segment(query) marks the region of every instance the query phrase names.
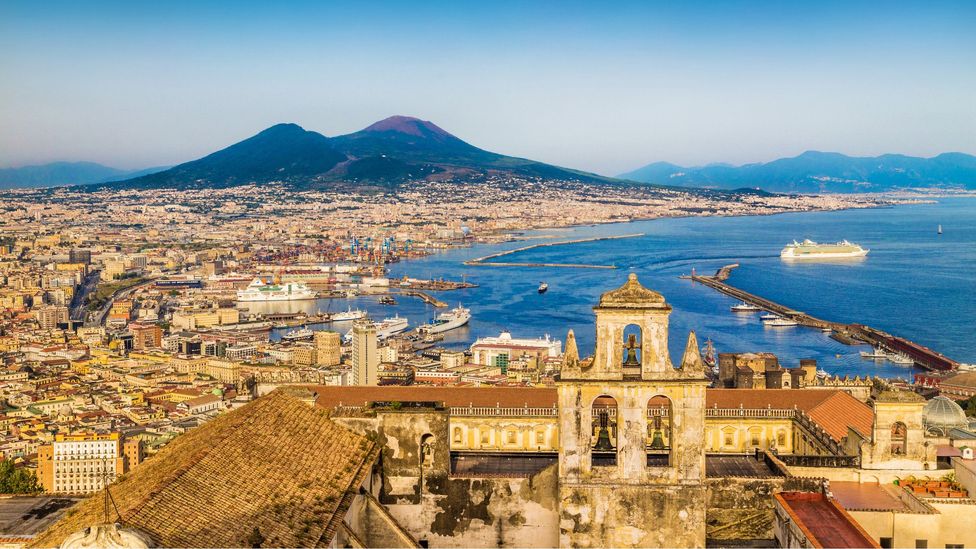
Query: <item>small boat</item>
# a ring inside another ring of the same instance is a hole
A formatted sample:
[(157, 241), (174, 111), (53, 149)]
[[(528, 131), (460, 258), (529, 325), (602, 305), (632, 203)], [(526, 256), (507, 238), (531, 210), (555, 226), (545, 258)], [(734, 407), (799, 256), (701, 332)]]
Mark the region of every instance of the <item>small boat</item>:
[(784, 318), (778, 318), (773, 320), (768, 321), (764, 321), (764, 325), (775, 327), (787, 327), (796, 326), (799, 324), (795, 321), (790, 319)]
[(307, 339), (311, 339), (314, 335), (314, 332), (310, 329), (306, 327), (297, 330), (293, 330), (288, 332), (282, 336), (282, 340), (293, 341), (298, 341)]
[(741, 303), (731, 306), (731, 312), (757, 312), (762, 310), (761, 308), (751, 304), (742, 302)]
[(760, 319), (763, 321), (769, 321), (774, 320), (780, 318), (779, 315), (769, 313), (761, 316), (760, 315)]
[(938, 225), (937, 234), (939, 234), (939, 235), (943, 234), (943, 230), (941, 225), (942, 224)]
[(384, 296), (379, 299), (379, 303), (381, 304), (388, 305), (396, 305), (397, 303), (394, 297), (392, 296)]
[(545, 293), (548, 289), (549, 287), (547, 283), (546, 282), (542, 282), (538, 288), (538, 293), (541, 294)]
[(862, 351), (860, 353), (861, 358), (870, 359), (887, 359), (888, 355), (879, 347), (875, 347), (872, 352)]

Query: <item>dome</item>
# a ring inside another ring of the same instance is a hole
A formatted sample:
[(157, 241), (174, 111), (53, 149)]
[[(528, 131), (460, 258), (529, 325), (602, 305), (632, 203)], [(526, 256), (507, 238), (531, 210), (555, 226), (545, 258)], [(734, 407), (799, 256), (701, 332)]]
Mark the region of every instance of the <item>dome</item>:
[(936, 429), (944, 433), (953, 428), (967, 428), (968, 424), (967, 417), (961, 407), (949, 398), (942, 396), (937, 396), (929, 401), (925, 406), (923, 412), (923, 423), (927, 429)]
[(635, 273), (630, 273), (627, 281), (620, 287), (602, 294), (599, 301), (599, 307), (622, 308), (669, 308), (661, 294), (647, 288), (640, 284)]

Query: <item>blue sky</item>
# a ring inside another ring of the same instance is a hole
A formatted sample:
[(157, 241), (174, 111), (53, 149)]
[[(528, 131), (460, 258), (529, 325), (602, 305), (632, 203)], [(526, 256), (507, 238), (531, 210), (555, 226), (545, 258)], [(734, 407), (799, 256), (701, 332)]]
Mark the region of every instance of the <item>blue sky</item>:
[(684, 164), (764, 161), (814, 148), (864, 156), (890, 152), (929, 156), (947, 151), (976, 152), (976, 3), (738, 2), (425, 2), (28, 2), (0, 1), (0, 167), (59, 160), (89, 160), (126, 168), (177, 163), (202, 156), (278, 122), (293, 122), (330, 136), (355, 131), (391, 114), (406, 114), (430, 120), (472, 144), (489, 150), (612, 175), (659, 159)]

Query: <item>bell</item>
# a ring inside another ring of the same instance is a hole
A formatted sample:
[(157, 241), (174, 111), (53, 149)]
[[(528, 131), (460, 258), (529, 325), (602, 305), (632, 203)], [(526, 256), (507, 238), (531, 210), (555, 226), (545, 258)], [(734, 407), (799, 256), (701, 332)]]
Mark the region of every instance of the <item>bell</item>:
[(627, 356), (623, 366), (641, 366), (637, 358), (636, 351), (640, 346), (636, 342), (636, 337), (634, 334), (630, 334), (628, 340), (628, 345), (626, 346), (627, 352)]
[(615, 449), (610, 439), (608, 427), (608, 416), (605, 411), (600, 414), (600, 428), (596, 445), (594, 446), (594, 450), (601, 451), (612, 451)]
[(656, 450), (663, 450), (666, 448), (664, 444), (662, 433), (660, 430), (655, 430), (653, 436), (651, 444), (651, 449)]

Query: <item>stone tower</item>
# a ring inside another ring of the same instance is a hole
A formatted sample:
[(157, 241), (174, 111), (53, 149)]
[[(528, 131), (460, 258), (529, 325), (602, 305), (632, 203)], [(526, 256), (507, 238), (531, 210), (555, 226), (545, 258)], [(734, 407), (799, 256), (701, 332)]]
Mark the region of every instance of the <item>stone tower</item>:
[(705, 543), (705, 474), (704, 427), (706, 378), (695, 335), (691, 333), (680, 368), (674, 368), (668, 353), (668, 324), (671, 308), (661, 295), (642, 286), (633, 273), (622, 287), (603, 294), (596, 308), (596, 348), (593, 358), (566, 357), (558, 383), (560, 441), (559, 470), (561, 511), (560, 544), (565, 547), (703, 547)]

